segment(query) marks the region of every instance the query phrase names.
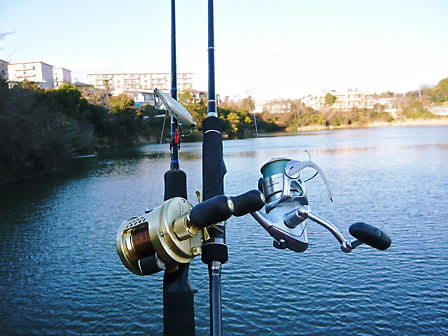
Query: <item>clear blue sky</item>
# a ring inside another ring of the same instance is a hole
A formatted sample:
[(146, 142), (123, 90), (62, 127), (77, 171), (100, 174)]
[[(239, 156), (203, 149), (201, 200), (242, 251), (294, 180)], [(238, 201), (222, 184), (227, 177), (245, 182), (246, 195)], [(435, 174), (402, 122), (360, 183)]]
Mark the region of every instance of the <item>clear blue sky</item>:
[[(439, 80), (448, 76), (448, 0), (400, 1), (371, 0), (306, 1), (298, 0), (215, 0), (215, 28), (217, 91), (223, 95), (253, 96), (258, 99), (282, 97), (299, 97), (327, 89), (357, 88), (380, 91), (390, 90), (399, 92), (416, 89), (422, 84), (436, 84)], [(86, 73), (111, 72), (170, 72), (170, 0), (89, 1), (31, 0), (0, 1), (0, 33), (15, 32), (0, 41), (0, 58), (11, 62), (42, 61), (72, 70), (73, 79), (86, 81)], [(178, 71), (195, 72), (194, 82), (196, 89), (207, 89), (207, 0), (177, 0)]]

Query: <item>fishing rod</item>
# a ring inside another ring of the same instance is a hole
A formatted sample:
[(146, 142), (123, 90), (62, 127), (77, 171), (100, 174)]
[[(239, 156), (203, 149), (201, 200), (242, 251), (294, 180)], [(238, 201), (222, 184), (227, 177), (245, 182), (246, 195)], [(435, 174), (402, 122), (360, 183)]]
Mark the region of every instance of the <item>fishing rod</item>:
[[(223, 158), (222, 131), (224, 130), (224, 124), (223, 120), (218, 118), (215, 88), (215, 55), (214, 32), (214, 11), (213, 0), (208, 0), (208, 103), (207, 118), (203, 121), (202, 170), (203, 200), (207, 200), (218, 195), (224, 194), (224, 176), (226, 173), (226, 167)], [(221, 275), (222, 265), (228, 261), (228, 249), (226, 244), (225, 231), (225, 222), (219, 222), (209, 229), (210, 239), (206, 240), (202, 250), (201, 260), (208, 265), (209, 279), (210, 313), (210, 335), (217, 336), (222, 334), (222, 313), (221, 290)]]
[[(155, 97), (166, 109), (171, 118), (171, 138), (170, 145), (171, 155), (170, 170), (164, 174), (165, 188), (164, 203), (140, 216), (123, 221), (118, 229), (116, 241), (118, 253), (123, 264), (132, 272), (138, 275), (150, 275), (164, 270), (163, 288), (164, 316), (164, 336), (195, 335), (194, 306), (193, 292), (188, 281), (189, 263), (198, 255), (208, 265), (210, 304), (210, 335), (222, 336), (221, 268), (228, 259), (224, 222), (232, 216), (242, 216), (249, 213), (274, 239), (273, 246), (279, 249), (288, 249), (295, 252), (303, 252), (308, 248), (307, 219), (326, 228), (338, 241), (343, 252), (348, 253), (363, 244), (385, 251), (391, 244), (391, 238), (378, 228), (361, 222), (350, 225), (349, 233), (356, 239), (348, 241), (331, 222), (311, 210), (306, 187), (306, 182), (318, 175), (322, 178), (331, 201), (332, 195), (327, 179), (321, 168), (312, 161), (301, 161), (288, 158), (272, 158), (259, 169), (262, 175), (258, 182), (258, 190), (252, 190), (235, 197), (224, 195), (224, 177), (226, 170), (223, 158), (222, 134), (225, 124), (218, 116), (215, 89), (213, 0), (208, 0), (208, 43), (209, 89), (208, 116), (203, 122), (202, 193), (203, 202), (194, 206), (187, 200), (186, 175), (179, 167), (180, 136), (196, 127), (196, 123), (191, 115), (177, 100), (175, 32), (175, 1), (172, 0), (172, 44), (172, 81), (171, 96), (155, 89)], [(316, 173), (309, 179), (304, 179), (301, 173), (306, 169), (313, 169)]]
[[(178, 335), (183, 331), (186, 336), (194, 336), (195, 332), (194, 307), (194, 293), (188, 281), (189, 263), (183, 263), (175, 269), (166, 268), (164, 273), (163, 284), (163, 301), (164, 331), (165, 335)], [(176, 39), (176, 21), (175, 0), (171, 0), (171, 99), (165, 99), (164, 103), (168, 111), (182, 111), (183, 113), (171, 113), (170, 138), (170, 147), (171, 153), (170, 170), (165, 173), (164, 178), (165, 186), (164, 201), (177, 197), (187, 198), (186, 173), (179, 168), (179, 151), (181, 142), (179, 124), (181, 119), (180, 115), (189, 116), (189, 112), (172, 108), (169, 104), (175, 105), (178, 99), (177, 92), (177, 72)], [(156, 96), (161, 92), (155, 91)]]

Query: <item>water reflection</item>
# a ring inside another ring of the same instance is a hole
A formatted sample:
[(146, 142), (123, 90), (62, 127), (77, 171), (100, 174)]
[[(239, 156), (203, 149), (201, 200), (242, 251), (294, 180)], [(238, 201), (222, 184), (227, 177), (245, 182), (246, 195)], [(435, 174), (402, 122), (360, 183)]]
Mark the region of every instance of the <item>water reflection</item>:
[[(334, 221), (346, 236), (351, 222), (363, 220), (383, 228), (394, 240), (392, 248), (387, 253), (361, 248), (356, 254), (342, 255), (328, 231), (310, 224), (310, 249), (302, 255), (273, 249), (271, 240), (262, 228), (248, 216), (229, 220), (227, 234), (230, 258), (223, 271), (224, 331), (230, 335), (282, 335), (331, 335), (349, 330), (356, 335), (419, 335), (444, 333), (448, 325), (446, 314), (448, 299), (446, 292), (448, 255), (448, 233), (446, 200), (448, 187), (448, 133), (446, 127), (330, 131), (298, 136), (225, 141), (226, 192), (236, 194), (256, 187), (261, 165), (274, 156), (307, 159), (306, 148), (326, 173), (333, 191), (335, 203), (329, 202), (323, 186), (318, 178), (308, 184), (312, 209)], [(0, 188), (0, 255), (1, 331), (6, 335), (145, 335), (161, 335), (162, 318), (161, 273), (144, 279), (128, 273), (119, 260), (115, 250), (115, 230), (123, 219), (143, 213), (144, 208), (157, 206), (163, 199), (163, 175), (169, 166), (169, 151), (165, 144), (138, 147), (121, 153), (111, 153), (74, 171)], [(198, 335), (208, 335), (208, 290), (207, 269), (198, 259), (191, 266), (191, 283), (199, 291), (195, 297)], [(201, 143), (183, 144), (180, 167), (188, 173), (188, 197), (195, 204), (195, 191), (201, 188)]]

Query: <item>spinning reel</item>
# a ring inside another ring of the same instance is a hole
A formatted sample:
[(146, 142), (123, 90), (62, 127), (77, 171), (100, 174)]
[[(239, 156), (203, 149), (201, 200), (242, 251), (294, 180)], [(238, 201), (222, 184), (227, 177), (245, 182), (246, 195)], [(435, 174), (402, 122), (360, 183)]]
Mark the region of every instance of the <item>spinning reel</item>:
[(379, 229), (364, 223), (356, 223), (351, 225), (349, 233), (357, 239), (350, 242), (346, 240), (337, 228), (329, 221), (313, 212), (309, 206), (305, 182), (300, 173), (304, 168), (313, 168), (322, 179), (327, 189), (329, 198), (332, 202), (332, 195), (326, 178), (320, 167), (311, 161), (297, 161), (284, 158), (274, 158), (263, 165), (261, 169), (262, 177), (259, 181), (259, 188), (263, 193), (266, 200), (265, 213), (259, 211), (250, 213), (274, 239), (273, 246), (280, 249), (289, 249), (296, 252), (304, 252), (308, 247), (308, 240), (306, 226), (307, 218), (329, 230), (338, 241), (343, 252), (349, 253), (358, 246), (364, 243), (372, 247), (385, 251), (391, 244), (391, 238)]

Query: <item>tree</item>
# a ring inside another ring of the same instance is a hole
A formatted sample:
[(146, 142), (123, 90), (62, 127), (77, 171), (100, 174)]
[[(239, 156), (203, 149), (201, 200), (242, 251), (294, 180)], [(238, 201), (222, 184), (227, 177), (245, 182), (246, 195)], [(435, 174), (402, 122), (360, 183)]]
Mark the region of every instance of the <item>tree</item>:
[[(7, 36), (15, 33), (13, 32), (8, 32), (4, 33), (0, 33), (0, 40), (2, 40)], [(0, 50), (2, 50), (5, 48), (0, 47)]]
[(334, 94), (328, 93), (327, 93), (325, 97), (325, 101), (328, 106), (332, 106), (335, 102), (336, 100), (336, 96), (332, 95)]
[(228, 122), (230, 127), (230, 131), (235, 134), (239, 131), (239, 125), (241, 121), (241, 117), (239, 113), (235, 112), (231, 112), (227, 115), (227, 119), (226, 119)]
[(440, 81), (437, 86), (431, 89), (424, 90), (426, 94), (427, 92), (431, 98), (431, 101), (437, 103), (447, 103), (448, 101), (448, 78), (445, 78)]
[(241, 100), (240, 105), (240, 109), (245, 110), (249, 112), (253, 112), (255, 109), (255, 103), (252, 97), (249, 96)]
[(198, 128), (200, 128), (203, 120), (207, 117), (207, 107), (208, 99), (195, 99), (193, 93), (189, 90), (184, 90), (179, 94), (178, 99), (181, 104), (187, 109), (196, 121), (198, 125)]
[(112, 96), (110, 99), (109, 108), (110, 106), (110, 111), (113, 113), (118, 113), (123, 112), (134, 107), (134, 100), (130, 97), (123, 93), (122, 93), (117, 96)]
[(21, 83), (20, 81), (19, 86), (23, 89), (32, 90), (37, 91), (44, 92), (45, 90), (35, 82), (24, 79)]
[(181, 91), (178, 96), (178, 100), (182, 105), (186, 106), (190, 105), (194, 103), (194, 98), (192, 92), (189, 90), (183, 90), (185, 91)]
[(58, 89), (48, 91), (49, 96), (53, 98), (58, 107), (61, 112), (72, 116), (79, 119), (80, 116), (78, 114), (82, 99), (86, 105), (87, 102), (81, 97), (81, 94), (75, 85), (67, 83), (63, 83)]

